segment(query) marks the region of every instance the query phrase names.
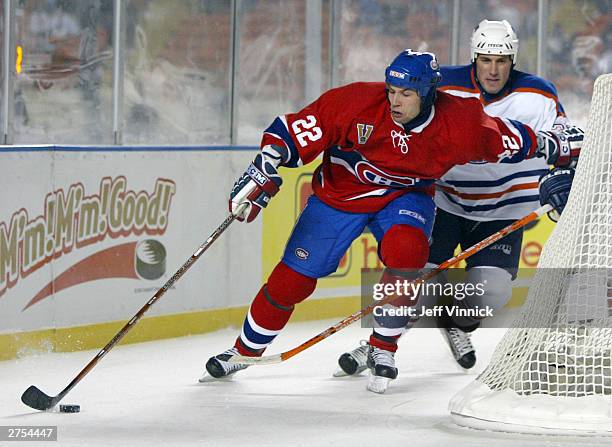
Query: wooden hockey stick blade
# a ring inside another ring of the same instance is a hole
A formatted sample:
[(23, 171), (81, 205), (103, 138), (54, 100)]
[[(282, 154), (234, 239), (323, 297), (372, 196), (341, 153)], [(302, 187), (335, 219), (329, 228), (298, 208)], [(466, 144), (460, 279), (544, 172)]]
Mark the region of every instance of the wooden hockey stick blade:
[[(347, 326), (373, 312), (374, 308), (386, 304), (396, 298), (393, 294), (375, 302), (353, 314), (298, 346), (288, 351), (278, 354), (267, 356), (255, 357), (235, 355), (228, 360), (231, 363), (238, 363), (250, 365), (261, 365), (279, 363), (284, 361), (294, 356), (325, 339)], [(450, 267), (469, 257), (509, 234), (537, 219), (547, 212), (552, 210), (551, 205), (544, 205), (531, 213), (486, 238), (439, 265), (437, 268), (425, 273), (410, 283), (424, 282), (436, 276)]]

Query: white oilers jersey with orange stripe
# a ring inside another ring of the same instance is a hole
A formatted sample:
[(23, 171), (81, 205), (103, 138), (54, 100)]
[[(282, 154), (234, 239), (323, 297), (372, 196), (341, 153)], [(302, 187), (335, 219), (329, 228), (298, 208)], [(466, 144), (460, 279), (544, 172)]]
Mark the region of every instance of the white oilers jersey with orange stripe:
[[(452, 167), (437, 183), (435, 200), (438, 207), (454, 214), (479, 221), (515, 219), (520, 218), (539, 207), (538, 184), (539, 177), (549, 169), (543, 159), (531, 159), (515, 164), (502, 163), (492, 164), (475, 160), (469, 164)], [(567, 122), (562, 106), (558, 101), (556, 89), (553, 84), (537, 76), (514, 70), (505, 90), (495, 97), (487, 94), (482, 94), (475, 79), (472, 66), (441, 67), (442, 79), (439, 90), (458, 96), (480, 98), (487, 115), (520, 121), (532, 127), (535, 131), (551, 129), (555, 123), (563, 124)]]

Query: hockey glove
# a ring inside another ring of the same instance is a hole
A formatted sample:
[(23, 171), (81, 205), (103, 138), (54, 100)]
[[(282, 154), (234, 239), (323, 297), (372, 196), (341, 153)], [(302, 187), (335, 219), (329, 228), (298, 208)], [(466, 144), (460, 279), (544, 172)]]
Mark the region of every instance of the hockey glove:
[(540, 178), (539, 183), (540, 205), (550, 204), (554, 208), (548, 214), (551, 220), (557, 222), (567, 203), (574, 176), (574, 169), (570, 168), (555, 168)]
[(244, 174), (236, 181), (230, 194), (229, 207), (231, 213), (240, 221), (252, 222), (257, 216), (262, 209), (266, 207), (270, 199), (278, 192), (283, 181), (277, 171), (278, 161), (260, 153), (256, 157)]
[(561, 130), (541, 131), (537, 133), (537, 141), (538, 147), (536, 151), (536, 156), (545, 158), (547, 163), (559, 167), (568, 167), (573, 168), (576, 166), (584, 137), (584, 132), (581, 128), (574, 126), (569, 126)]

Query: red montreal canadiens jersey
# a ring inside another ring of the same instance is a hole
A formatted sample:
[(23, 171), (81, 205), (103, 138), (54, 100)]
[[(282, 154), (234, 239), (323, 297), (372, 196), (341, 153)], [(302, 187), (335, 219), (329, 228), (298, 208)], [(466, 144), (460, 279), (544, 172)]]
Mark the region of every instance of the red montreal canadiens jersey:
[(290, 160), (283, 165), (294, 167), (311, 162), (323, 152), (323, 161), (314, 174), (312, 184), (314, 192), (322, 201), (334, 208), (350, 212), (376, 212), (400, 195), (417, 190), (433, 195), (434, 191), (433, 183), (454, 166), (472, 161), (517, 162), (533, 156), (537, 145), (533, 130), (519, 122), (488, 116), (477, 99), (456, 97), (439, 91), (430, 115), (424, 123), (408, 132), (392, 119), (384, 83), (360, 82), (329, 90), (317, 100), (300, 111), (278, 117), (264, 133), (261, 146), (271, 145), (284, 146), (289, 150)]

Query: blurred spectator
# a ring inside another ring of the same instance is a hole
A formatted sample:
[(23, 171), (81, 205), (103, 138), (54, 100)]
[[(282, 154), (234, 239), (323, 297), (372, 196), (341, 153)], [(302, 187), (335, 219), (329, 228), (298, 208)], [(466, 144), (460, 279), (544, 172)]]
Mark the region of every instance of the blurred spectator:
[(80, 29), (76, 18), (61, 7), (56, 0), (46, 0), (39, 3), (35, 2), (36, 8), (32, 12), (30, 18), (30, 28), (31, 32), (36, 38), (40, 39), (39, 42), (48, 41), (52, 38), (58, 39), (62, 39), (79, 34)]
[(603, 54), (603, 41), (599, 36), (591, 35), (577, 36), (572, 43), (571, 57), (572, 65), (580, 77), (587, 77), (593, 79), (602, 73), (601, 68), (601, 62), (604, 62), (602, 58)]
[[(23, 135), (30, 135), (33, 126), (38, 125), (44, 135), (54, 126), (43, 125), (49, 114), (46, 107), (57, 107), (58, 101), (71, 102), (70, 110), (86, 110), (78, 114), (84, 121), (99, 123), (101, 109), (107, 104), (111, 78), (113, 0), (15, 0), (16, 42), (24, 48), (23, 71), (15, 84), (16, 121), (31, 122)], [(190, 100), (216, 111), (218, 102), (210, 100), (211, 94), (202, 85), (195, 89), (207, 99), (198, 101), (193, 93), (183, 94), (194, 80), (221, 88), (225, 98), (228, 94), (229, 49), (232, 23), (228, 0), (123, 0), (126, 10), (126, 78), (134, 80), (125, 87), (142, 101), (149, 101), (157, 92), (161, 102), (172, 96), (178, 108)], [(574, 105), (564, 98), (571, 96), (580, 107), (588, 101), (594, 78), (600, 74), (612, 71), (612, 0), (465, 0), (460, 2), (460, 39), (470, 35), (474, 23), (482, 19), (511, 19), (524, 46), (518, 61), (520, 70), (536, 71), (538, 11), (539, 3), (547, 5), (546, 76), (556, 83), (567, 109)], [(440, 62), (450, 62), (451, 19), (454, 0), (415, 1), (397, 0), (337, 0), (335, 9), (339, 14), (334, 25), (335, 48), (329, 69), (336, 85), (358, 80), (379, 80), (381, 75), (373, 68), (382, 64), (405, 47), (436, 52)], [(309, 68), (304, 66), (305, 2), (301, 0), (249, 0), (239, 2), (239, 84), (240, 100), (241, 116), (248, 116), (255, 130), (262, 126), (253, 118), (268, 120), (261, 103), (269, 103), (270, 109), (287, 108), (302, 100), (303, 77)], [(332, 49), (327, 44), (329, 0), (322, 2), (323, 20), (322, 58), (327, 59)], [(148, 50), (137, 43), (136, 22), (150, 39)], [(161, 84), (139, 82), (144, 77), (159, 79), (161, 72), (165, 76)], [(64, 95), (58, 100), (60, 91), (78, 90), (78, 95)], [(459, 60), (468, 59), (467, 49), (460, 47)], [(33, 85), (37, 95), (28, 94)], [(570, 115), (577, 116), (575, 110), (568, 110)], [(324, 60), (323, 71), (329, 70)], [(42, 112), (37, 113), (34, 102)], [(143, 85), (150, 90), (145, 94)]]
[(612, 23), (610, 23), (604, 36), (604, 52), (601, 59), (601, 64), (600, 69), (601, 73), (612, 73)]

